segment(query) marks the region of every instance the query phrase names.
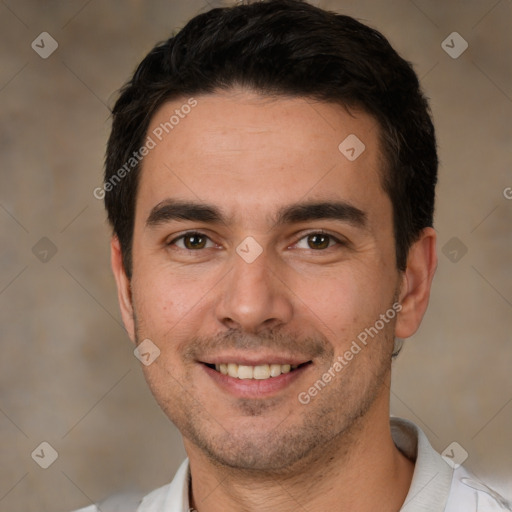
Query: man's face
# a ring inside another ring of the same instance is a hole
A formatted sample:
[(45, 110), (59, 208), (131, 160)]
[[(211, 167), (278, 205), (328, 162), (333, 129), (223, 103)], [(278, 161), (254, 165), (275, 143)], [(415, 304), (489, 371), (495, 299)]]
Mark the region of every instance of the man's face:
[[(149, 338), (162, 352), (143, 372), (158, 403), (181, 431), (188, 447), (198, 448), (216, 461), (235, 467), (268, 470), (289, 466), (336, 436), (350, 432), (359, 417), (377, 408), (387, 410), (389, 371), (395, 320), (375, 323), (390, 310), (399, 293), (402, 275), (396, 270), (391, 201), (381, 187), (382, 162), (377, 123), (361, 111), (348, 112), (340, 106), (297, 99), (268, 99), (249, 92), (239, 91), (196, 97), (197, 106), (160, 141), (144, 159), (136, 204), (131, 291), (134, 325), (125, 310), (126, 326), (138, 343)], [(163, 105), (152, 120), (148, 135), (186, 102), (176, 101)], [(344, 355), (361, 333), (373, 326), (375, 332), (349, 362)], [(355, 160), (349, 147), (342, 152), (337, 146), (352, 134), (364, 143), (365, 149)], [(332, 379), (313, 394), (307, 392), (330, 368)], [(345, 363), (341, 370), (332, 370), (340, 356)], [(227, 364), (232, 376), (222, 374)]]

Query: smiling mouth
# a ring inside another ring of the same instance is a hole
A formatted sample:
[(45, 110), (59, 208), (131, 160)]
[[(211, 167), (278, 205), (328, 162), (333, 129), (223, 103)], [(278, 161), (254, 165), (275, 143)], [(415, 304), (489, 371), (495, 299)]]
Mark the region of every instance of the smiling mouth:
[(311, 364), (311, 361), (309, 361), (298, 365), (282, 364), (266, 364), (254, 366), (245, 365), (233, 363), (217, 364), (213, 364), (203, 363), (208, 367), (222, 374), (227, 376), (244, 380), (254, 379), (255, 380), (264, 380), (272, 378), (279, 377), (280, 375), (292, 372), (306, 365)]

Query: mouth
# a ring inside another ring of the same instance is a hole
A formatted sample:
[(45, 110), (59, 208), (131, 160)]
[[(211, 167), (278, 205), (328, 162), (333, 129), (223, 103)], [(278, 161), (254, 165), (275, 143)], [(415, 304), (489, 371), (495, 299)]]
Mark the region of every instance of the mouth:
[(196, 359), (203, 374), (208, 379), (205, 384), (209, 390), (212, 383), (215, 388), (227, 393), (230, 397), (260, 400), (275, 397), (283, 393), (287, 393), (295, 383), (307, 379), (315, 366), (313, 360), (304, 355), (269, 352), (263, 350), (259, 353), (240, 352), (236, 353), (221, 353), (214, 355), (204, 355), (204, 359)]
[(270, 363), (254, 365), (250, 365), (234, 363), (220, 363), (216, 364), (210, 363), (202, 363), (207, 367), (223, 375), (242, 380), (266, 380), (279, 377), (284, 374), (292, 373), (303, 367), (312, 363), (312, 361), (308, 361), (300, 364), (284, 364)]

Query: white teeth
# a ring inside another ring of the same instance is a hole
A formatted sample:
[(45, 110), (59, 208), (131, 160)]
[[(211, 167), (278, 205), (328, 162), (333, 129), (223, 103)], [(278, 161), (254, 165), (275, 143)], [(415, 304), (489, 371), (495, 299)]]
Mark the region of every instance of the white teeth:
[(228, 374), (229, 376), (234, 377), (238, 377), (238, 366), (237, 364), (229, 363), (227, 366)]
[(253, 367), (251, 366), (239, 365), (238, 368), (238, 378), (241, 379), (253, 379)]
[(254, 367), (254, 369), (253, 373), (254, 379), (260, 379), (258, 380), (268, 379), (270, 376), (270, 368), (268, 364), (264, 365), (259, 365)]
[(276, 377), (280, 375), (281, 373), (281, 365), (276, 364), (272, 364), (271, 366), (270, 364), (270, 373), (271, 377)]
[(296, 369), (299, 365), (292, 365), (286, 364), (282, 365), (278, 364), (267, 364), (254, 366), (233, 364), (235, 363), (231, 363), (227, 364), (215, 364), (215, 369), (224, 375), (228, 375), (231, 377), (242, 379), (251, 379), (264, 380), (273, 377), (277, 377), (282, 374), (288, 373), (292, 370)]

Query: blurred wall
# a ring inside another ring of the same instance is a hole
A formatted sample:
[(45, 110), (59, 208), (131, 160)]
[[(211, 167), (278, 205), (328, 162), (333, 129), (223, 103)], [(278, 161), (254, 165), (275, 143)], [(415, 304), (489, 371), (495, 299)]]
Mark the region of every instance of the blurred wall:
[[(66, 1), (6, 0), (0, 3), (0, 107), (1, 111), (0, 140), (0, 310), (1, 332), (0, 385), (0, 511), (13, 512), (66, 511), (101, 499), (114, 491), (132, 487), (146, 492), (169, 481), (185, 455), (178, 432), (159, 409), (147, 389), (131, 345), (120, 322), (114, 283), (109, 266), (109, 233), (102, 204), (92, 193), (100, 183), (105, 145), (109, 130), (109, 109), (120, 86), (155, 43), (166, 38), (193, 15), (223, 2), (143, 0), (72, 0)], [(512, 4), (511, 0), (447, 1), (408, 0), (372, 1), (325, 0), (311, 3), (354, 16), (382, 31), (401, 54), (414, 64), (431, 102), (437, 128), (441, 163), (437, 211), (440, 262), (430, 308), (421, 331), (408, 341), (395, 364), (392, 413), (417, 421), (440, 452), (455, 440), (468, 452), (467, 466), (504, 493), (512, 496), (512, 235), (512, 95), (511, 34)], [(59, 458), (46, 470), (34, 462), (43, 448), (48, 463), (53, 453), (43, 442), (50, 443)]]

